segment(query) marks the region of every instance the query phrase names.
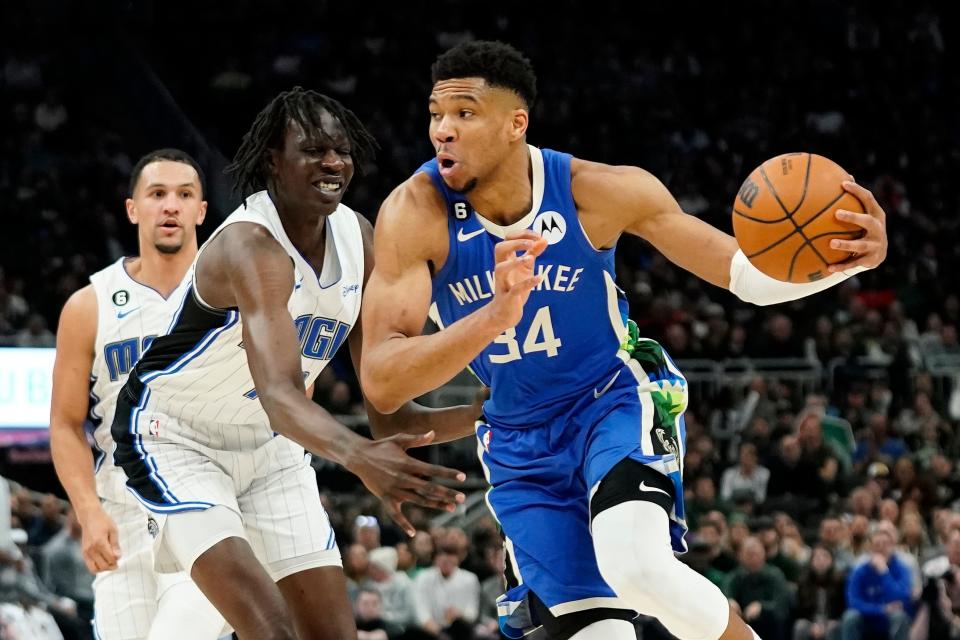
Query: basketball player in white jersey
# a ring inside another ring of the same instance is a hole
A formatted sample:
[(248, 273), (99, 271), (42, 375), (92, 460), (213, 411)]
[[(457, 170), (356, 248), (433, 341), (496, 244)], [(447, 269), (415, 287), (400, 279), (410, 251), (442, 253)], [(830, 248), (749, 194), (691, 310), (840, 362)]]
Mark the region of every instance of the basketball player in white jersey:
[[(130, 178), (130, 196), (125, 203), (129, 220), (138, 226), (139, 257), (123, 258), (91, 276), (91, 283), (73, 294), (64, 306), (58, 330), (51, 416), (51, 447), (56, 470), (82, 525), (84, 561), (95, 577), (95, 611), (93, 626), (95, 637), (105, 640), (143, 639), (210, 640), (219, 637), (225, 621), (185, 573), (159, 575), (154, 572), (153, 546), (158, 527), (150, 515), (125, 489), (125, 474), (112, 463), (113, 443), (110, 433), (117, 395), (139, 356), (170, 323), (165, 301), (177, 290), (197, 252), (196, 226), (202, 223), (208, 204), (203, 200), (201, 171), (190, 155), (175, 149), (161, 149), (145, 155), (136, 165)], [(92, 421), (98, 454), (95, 461), (84, 433), (85, 419)]]
[[(461, 493), (426, 480), (427, 476), (463, 480), (462, 473), (411, 459), (403, 450), (432, 442), (431, 428), (450, 432), (450, 421), (470, 425), (477, 414), (472, 406), (429, 412), (410, 405), (388, 420), (408, 420), (426, 436), (399, 435), (376, 442), (357, 436), (303, 395), (345, 340), (359, 371), (361, 337), (358, 319), (362, 288), (372, 268), (372, 226), (340, 201), (355, 170), (372, 157), (376, 144), (353, 114), (333, 99), (297, 88), (279, 95), (258, 115), (229, 169), (245, 202), (215, 231), (199, 252), (190, 283), (182, 294), (169, 329), (138, 362), (120, 395), (112, 432), (117, 443), (114, 459), (127, 472), (127, 487), (157, 518), (161, 529), (158, 556), (161, 566), (186, 570), (242, 639), (355, 639), (356, 633), (339, 554), (304, 448), (337, 462), (360, 477), (410, 535), (414, 531), (399, 510), (404, 500), (448, 510), (464, 499)], [(372, 426), (387, 418), (370, 411)]]

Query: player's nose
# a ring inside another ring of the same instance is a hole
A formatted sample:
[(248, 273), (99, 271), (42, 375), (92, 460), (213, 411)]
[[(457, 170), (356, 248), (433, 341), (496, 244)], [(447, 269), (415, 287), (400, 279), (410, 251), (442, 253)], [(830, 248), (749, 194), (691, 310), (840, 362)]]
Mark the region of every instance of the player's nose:
[(451, 119), (443, 116), (437, 124), (433, 132), (434, 139), (440, 144), (452, 142), (456, 139), (457, 132)]
[(181, 213), (182, 208), (182, 203), (180, 198), (175, 194), (168, 194), (163, 201), (163, 213), (169, 215)]
[(341, 171), (345, 165), (344, 160), (340, 153), (330, 148), (321, 158), (321, 163), (324, 168), (334, 171)]

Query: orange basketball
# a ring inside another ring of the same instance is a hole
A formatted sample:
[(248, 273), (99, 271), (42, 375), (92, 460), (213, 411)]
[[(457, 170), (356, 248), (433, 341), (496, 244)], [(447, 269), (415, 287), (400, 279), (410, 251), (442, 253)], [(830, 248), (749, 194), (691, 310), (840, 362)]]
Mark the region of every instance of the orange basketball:
[(839, 209), (862, 213), (865, 209), (860, 200), (843, 189), (842, 182), (851, 179), (850, 175), (837, 164), (822, 156), (806, 153), (790, 153), (769, 159), (751, 173), (738, 191), (733, 210), (733, 229), (740, 247), (752, 264), (761, 271), (778, 280), (799, 283), (815, 281), (829, 275), (827, 265), (847, 260), (851, 253), (830, 248), (830, 241), (834, 239), (856, 239), (864, 233), (862, 227), (836, 219), (835, 212)]

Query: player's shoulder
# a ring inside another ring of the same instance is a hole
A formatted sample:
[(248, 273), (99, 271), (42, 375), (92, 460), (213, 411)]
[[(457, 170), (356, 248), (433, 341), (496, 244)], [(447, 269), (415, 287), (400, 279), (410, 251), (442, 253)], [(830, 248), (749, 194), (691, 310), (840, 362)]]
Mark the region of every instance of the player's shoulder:
[(70, 295), (63, 306), (60, 318), (60, 327), (70, 327), (76, 330), (91, 329), (95, 331), (98, 317), (98, 302), (95, 288), (93, 284), (87, 284)]
[(428, 222), (446, 219), (446, 205), (443, 198), (433, 182), (432, 178), (424, 172), (418, 172), (410, 177), (394, 189), (385, 200), (378, 215), (378, 226), (382, 219), (384, 223), (405, 222)]
[(641, 185), (646, 182), (656, 179), (651, 173), (637, 166), (625, 165), (613, 165), (581, 159), (574, 157), (571, 161), (571, 180), (574, 187), (581, 186), (586, 188), (610, 186), (621, 186), (639, 183)]
[(252, 221), (236, 221), (223, 228), (211, 242), (211, 249), (218, 245), (230, 255), (236, 255), (233, 251), (255, 251), (259, 253), (267, 253), (282, 252), (286, 255), (286, 251), (281, 244), (266, 225)]
[(572, 158), (571, 163), (571, 190), (578, 205), (585, 205), (599, 201), (608, 202), (614, 205), (621, 202), (635, 202), (644, 198), (654, 191), (659, 191), (662, 187), (661, 183), (653, 174), (639, 167), (627, 165), (614, 165)]

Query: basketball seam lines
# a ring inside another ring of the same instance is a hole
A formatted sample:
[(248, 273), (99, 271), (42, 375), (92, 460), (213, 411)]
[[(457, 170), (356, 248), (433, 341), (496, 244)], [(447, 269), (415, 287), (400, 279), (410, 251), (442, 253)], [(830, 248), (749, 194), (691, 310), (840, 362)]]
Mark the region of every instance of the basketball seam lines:
[[(842, 192), (804, 223), (799, 228), (801, 230), (816, 220), (819, 216), (823, 214), (846, 194), (846, 191)], [(796, 232), (797, 228), (768, 246), (747, 256), (749, 258), (755, 257), (775, 247), (791, 237)], [(831, 234), (841, 234), (845, 235), (849, 232), (830, 232), (826, 234), (821, 234), (811, 239), (811, 240)], [(806, 238), (806, 236), (801, 233), (802, 237)], [(851, 232), (855, 234), (860, 232)]]
[(734, 213), (749, 220), (760, 223), (765, 224), (773, 224), (785, 221), (789, 219), (788, 215), (778, 219), (770, 219), (770, 220), (754, 217), (742, 212), (735, 208), (733, 208)]
[(760, 167), (760, 173), (765, 182), (789, 220), (794, 224), (795, 232), (799, 234), (803, 240), (803, 245), (797, 249), (792, 258), (786, 279), (791, 280), (796, 258), (805, 246), (809, 246), (825, 266), (829, 264), (824, 257), (803, 232), (802, 227), (793, 220), (794, 213), (801, 207), (807, 193), (810, 171), (813, 157), (812, 154), (807, 154), (808, 158), (804, 179), (803, 188), (801, 195), (796, 206), (792, 211), (788, 211), (768, 177), (763, 166)]

